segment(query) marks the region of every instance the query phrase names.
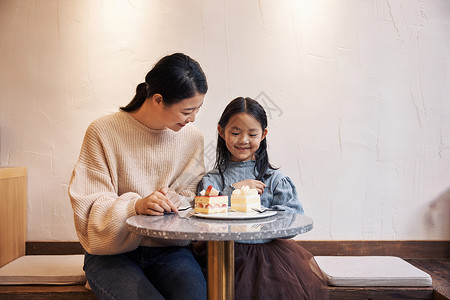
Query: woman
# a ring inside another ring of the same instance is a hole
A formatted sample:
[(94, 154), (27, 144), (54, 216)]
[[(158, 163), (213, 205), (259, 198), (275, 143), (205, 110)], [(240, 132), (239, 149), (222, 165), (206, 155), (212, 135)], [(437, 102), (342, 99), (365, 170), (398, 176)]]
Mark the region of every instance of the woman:
[(146, 238), (130, 233), (125, 226), (126, 219), (137, 214), (161, 215), (165, 212), (178, 212), (177, 207), (184, 201), (194, 199), (197, 184), (204, 174), (203, 153), (203, 137), (195, 127), (187, 124), (195, 121), (195, 117), (203, 102), (207, 89), (206, 78), (200, 66), (196, 61), (179, 52), (161, 59), (145, 77), (145, 82), (137, 85), (135, 98), (118, 112), (100, 118), (91, 123), (86, 132), (79, 159), (74, 168), (70, 183), (69, 190), (77, 233), (85, 252), (84, 268), (89, 285), (99, 299), (206, 299), (206, 283), (201, 271), (185, 241), (174, 241)]

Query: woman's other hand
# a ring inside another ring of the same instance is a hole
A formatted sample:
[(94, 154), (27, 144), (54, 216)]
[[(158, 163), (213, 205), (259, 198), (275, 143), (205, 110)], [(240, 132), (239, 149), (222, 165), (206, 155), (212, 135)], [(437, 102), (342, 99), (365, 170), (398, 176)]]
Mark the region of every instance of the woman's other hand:
[(252, 189), (256, 189), (260, 195), (263, 193), (264, 189), (266, 186), (264, 183), (258, 180), (248, 179), (241, 181), (233, 184), (233, 187), (237, 188), (235, 189), (239, 189), (242, 187), (246, 185), (250, 187)]
[(169, 200), (168, 193), (169, 192), (167, 187), (163, 187), (158, 191), (153, 192), (153, 193), (146, 197), (138, 200), (135, 205), (136, 214), (155, 215), (162, 215), (166, 212), (172, 212), (178, 213), (177, 207)]

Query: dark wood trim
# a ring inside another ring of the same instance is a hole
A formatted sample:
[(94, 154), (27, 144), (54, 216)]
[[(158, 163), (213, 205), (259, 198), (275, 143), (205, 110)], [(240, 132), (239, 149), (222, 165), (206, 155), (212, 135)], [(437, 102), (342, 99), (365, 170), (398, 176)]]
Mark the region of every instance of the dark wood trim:
[[(388, 241), (384, 240), (368, 241), (305, 241), (299, 240), (298, 243), (316, 256), (397, 256), (403, 258), (450, 258), (450, 241)], [(30, 241), (26, 243), (26, 255), (45, 255), (68, 254), (83, 254), (83, 249), (79, 242), (60, 242)]]
[(394, 299), (421, 300), (427, 299), (432, 300), (433, 298), (433, 288), (429, 287), (335, 287), (329, 286), (329, 292), (331, 300), (337, 299), (354, 300), (362, 300), (360, 299), (368, 300), (372, 299), (383, 300), (390, 300)]
[(59, 300), (57, 299), (65, 300), (69, 299), (74, 300), (95, 300), (97, 299), (93, 292), (85, 288), (84, 285), (7, 285), (3, 286), (0, 286), (0, 299), (22, 299), (44, 300), (48, 299)]
[(316, 256), (395, 256), (403, 258), (450, 258), (450, 241), (388, 241), (384, 240), (364, 241), (304, 241), (298, 240), (299, 244)]
[(84, 254), (84, 250), (79, 242), (72, 241), (66, 242), (59, 242), (51, 241), (47, 242), (43, 241), (35, 242), (30, 242), (26, 241), (26, 255), (65, 255), (80, 254)]

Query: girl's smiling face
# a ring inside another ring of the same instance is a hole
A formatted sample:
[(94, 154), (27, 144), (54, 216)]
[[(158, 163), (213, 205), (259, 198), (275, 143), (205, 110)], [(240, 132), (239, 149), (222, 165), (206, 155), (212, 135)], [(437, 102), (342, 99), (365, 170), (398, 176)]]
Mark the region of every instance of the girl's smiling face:
[(220, 135), (225, 141), (227, 149), (231, 152), (231, 161), (246, 161), (254, 159), (254, 154), (258, 149), (262, 140), (267, 136), (267, 129), (263, 129), (258, 121), (248, 113), (240, 113), (231, 117), (225, 127), (218, 126), (218, 131)]

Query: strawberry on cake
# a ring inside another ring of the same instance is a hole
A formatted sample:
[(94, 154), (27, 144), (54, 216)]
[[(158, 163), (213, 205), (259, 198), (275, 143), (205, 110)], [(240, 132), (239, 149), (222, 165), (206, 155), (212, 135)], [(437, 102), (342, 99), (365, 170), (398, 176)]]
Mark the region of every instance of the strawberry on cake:
[(208, 214), (217, 213), (226, 213), (228, 210), (228, 196), (220, 196), (218, 191), (209, 185), (207, 189), (200, 192), (200, 196), (195, 196), (195, 206), (194, 211), (198, 213)]

